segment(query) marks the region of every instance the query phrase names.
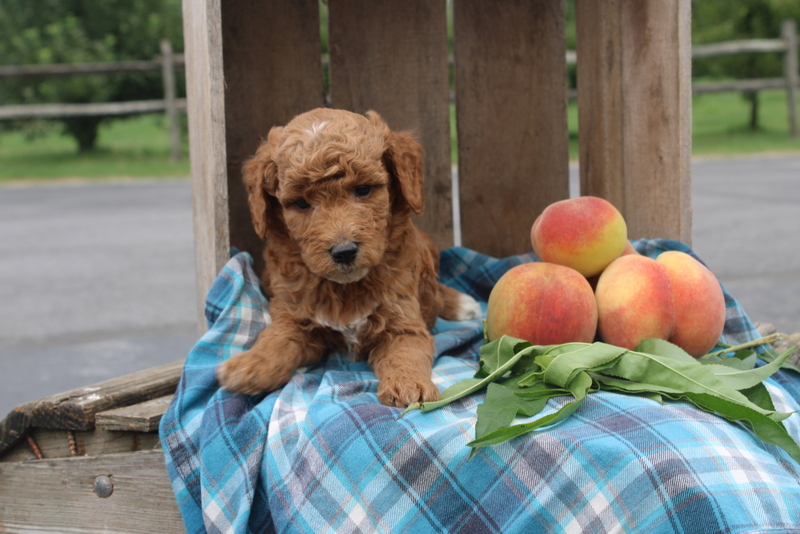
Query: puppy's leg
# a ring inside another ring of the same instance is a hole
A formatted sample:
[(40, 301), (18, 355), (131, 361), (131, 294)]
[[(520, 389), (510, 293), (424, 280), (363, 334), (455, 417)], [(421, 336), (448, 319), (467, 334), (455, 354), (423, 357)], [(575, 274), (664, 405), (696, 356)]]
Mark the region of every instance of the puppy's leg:
[(378, 390), (378, 399), (382, 404), (404, 408), (415, 402), (431, 402), (439, 399), (439, 392), (431, 379), (434, 350), (433, 339), (423, 327), (419, 333), (385, 335), (369, 355), (369, 362), (379, 381)]
[(316, 336), (310, 336), (311, 332), (303, 330), (290, 318), (281, 314), (273, 314), (273, 323), (261, 333), (251, 349), (234, 356), (219, 366), (217, 376), (221, 386), (228, 391), (252, 395), (272, 391), (287, 383), (296, 368), (318, 362), (326, 352), (326, 345)]
[(439, 283), (439, 291), (442, 298), (442, 307), (439, 315), (444, 319), (452, 321), (460, 321), (476, 319), (480, 317), (482, 312), (480, 306), (476, 300), (472, 297), (443, 284)]

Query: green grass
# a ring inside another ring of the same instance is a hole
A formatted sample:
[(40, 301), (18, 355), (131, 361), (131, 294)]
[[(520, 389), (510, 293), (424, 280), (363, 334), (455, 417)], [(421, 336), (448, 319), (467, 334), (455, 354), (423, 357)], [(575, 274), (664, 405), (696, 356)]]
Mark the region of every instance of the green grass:
[[(782, 90), (767, 90), (759, 92), (759, 128), (756, 132), (749, 129), (750, 107), (740, 93), (723, 93), (698, 95), (693, 98), (693, 128), (692, 153), (697, 156), (730, 156), (761, 153), (792, 152), (800, 152), (800, 138), (792, 139), (789, 135), (789, 129), (786, 92)], [(570, 159), (578, 160), (578, 122), (577, 103), (572, 102), (568, 109), (568, 121), (570, 136)]]
[[(0, 181), (20, 180), (74, 178), (98, 179), (120, 177), (172, 177), (189, 175), (187, 136), (183, 131), (183, 157), (180, 163), (171, 163), (169, 155), (169, 139), (164, 117), (154, 114), (123, 120), (112, 121), (101, 126), (96, 151), (80, 155), (72, 138), (52, 132), (46, 135), (30, 140), (18, 132), (0, 132)], [(693, 154), (704, 156), (714, 155), (729, 156), (744, 154), (786, 152), (800, 152), (800, 139), (790, 139), (788, 129), (786, 93), (780, 89), (759, 92), (760, 110), (759, 131), (749, 131), (749, 106), (740, 93), (709, 94), (696, 96), (693, 101)], [(578, 157), (578, 116), (576, 103), (570, 103), (568, 110), (568, 121), (570, 136), (570, 157), (576, 161)], [(455, 121), (453, 117), (451, 130), (455, 133)], [(455, 139), (452, 140), (453, 152), (455, 159)]]
[(20, 132), (0, 132), (0, 181), (67, 178), (163, 177), (189, 176), (189, 169), (186, 131), (183, 134), (182, 160), (177, 163), (170, 162), (170, 142), (164, 117), (160, 115), (144, 115), (130, 119), (111, 121), (100, 126), (96, 150), (79, 155), (76, 142), (70, 137), (53, 132), (29, 140)]
[(693, 154), (698, 155), (723, 155), (750, 154), (764, 152), (800, 152), (800, 138), (793, 139), (789, 136), (788, 105), (786, 92), (782, 90), (759, 91), (759, 130), (753, 132), (749, 128), (750, 106), (740, 93), (726, 93), (698, 95), (693, 100)]

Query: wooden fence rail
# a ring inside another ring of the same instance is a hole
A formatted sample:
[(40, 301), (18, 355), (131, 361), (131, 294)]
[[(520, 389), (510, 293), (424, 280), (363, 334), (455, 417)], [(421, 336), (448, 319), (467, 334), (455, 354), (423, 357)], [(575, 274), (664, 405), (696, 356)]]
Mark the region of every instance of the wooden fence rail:
[(72, 103), (12, 105), (0, 106), (0, 120), (29, 119), (51, 119), (82, 116), (107, 116), (140, 114), (161, 112), (166, 114), (170, 136), (171, 152), (171, 160), (178, 162), (181, 156), (181, 128), (177, 112), (186, 112), (186, 100), (177, 98), (175, 70), (184, 68), (184, 56), (173, 53), (171, 43), (165, 39), (160, 42), (161, 56), (152, 60), (40, 65), (0, 66), (0, 80), (23, 78), (29, 79), (79, 75), (128, 73), (161, 71), (164, 90), (164, 99), (159, 100), (91, 103)]
[[(16, 78), (45, 78), (65, 76), (96, 74), (106, 74), (152, 72), (161, 70), (163, 62), (160, 58), (150, 60), (122, 61), (112, 62), (95, 62), (60, 64), (34, 65), (14, 65), (0, 66), (0, 80)], [(184, 56), (176, 53), (173, 57), (175, 68), (184, 68)]]
[[(186, 111), (186, 100), (176, 98), (175, 70), (185, 68), (184, 55), (173, 54), (170, 42), (164, 39), (161, 43), (161, 56), (152, 60), (66, 64), (10, 66), (0, 66), (0, 80), (22, 78), (42, 78), (94, 74), (107, 74), (162, 71), (165, 96), (163, 100), (73, 104), (41, 104), (0, 106), (0, 120), (27, 119), (49, 119), (79, 116), (125, 115), (163, 112), (167, 115), (170, 133), (172, 160), (177, 161), (180, 157), (181, 135), (177, 113)], [(787, 89), (789, 131), (793, 138), (798, 137), (797, 102), (798, 80), (798, 39), (795, 21), (784, 21), (781, 38), (740, 40), (693, 46), (692, 58), (700, 58), (749, 53), (784, 53), (784, 77), (695, 83), (692, 87), (693, 94), (742, 91), (749, 92), (770, 89)], [(567, 51), (565, 60), (569, 64), (576, 64), (578, 55), (573, 51)], [(577, 99), (577, 91), (569, 89), (569, 100)], [(328, 60), (323, 58), (323, 67), (328, 68)]]

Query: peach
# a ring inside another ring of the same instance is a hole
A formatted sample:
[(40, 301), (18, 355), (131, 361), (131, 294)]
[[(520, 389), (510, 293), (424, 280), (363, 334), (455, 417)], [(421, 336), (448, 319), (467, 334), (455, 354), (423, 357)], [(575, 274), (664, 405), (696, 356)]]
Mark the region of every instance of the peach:
[(636, 249), (632, 243), (631, 241), (627, 241), (625, 247), (621, 253), (620, 256), (629, 255), (639, 255), (638, 251)]
[[(633, 242), (628, 241), (620, 256), (631, 255), (639, 255), (638, 251), (635, 248), (632, 243)], [(594, 292), (596, 289), (598, 280), (601, 273), (587, 278)]]
[(631, 254), (621, 256), (612, 262), (603, 272), (598, 279), (595, 294), (598, 311), (598, 329), (601, 338), (607, 343), (629, 349), (634, 349), (642, 340), (651, 338), (668, 339), (673, 331), (675, 315), (669, 277), (664, 266), (649, 257)]
[(490, 341), (506, 335), (525, 340), (537, 345), (550, 345), (571, 342), (593, 342), (597, 325), (597, 308), (592, 290), (584, 276), (570, 268), (552, 263), (534, 262), (516, 266), (509, 270), (498, 281), (489, 296), (486, 323), (487, 334)]
[(667, 251), (660, 254), (655, 261), (664, 266), (670, 283), (675, 312), (675, 324), (672, 334), (668, 340), (677, 345), (696, 358), (705, 355), (715, 346), (724, 328), (726, 313), (725, 299), (719, 282), (710, 270), (690, 255), (680, 251)]
[(570, 267), (581, 273), (587, 278), (599, 274), (602, 270), (622, 253), (628, 243), (627, 236), (627, 226), (621, 214), (609, 201), (596, 197), (584, 196), (555, 202), (547, 207), (536, 219), (531, 230), (531, 239), (534, 251), (541, 260)]

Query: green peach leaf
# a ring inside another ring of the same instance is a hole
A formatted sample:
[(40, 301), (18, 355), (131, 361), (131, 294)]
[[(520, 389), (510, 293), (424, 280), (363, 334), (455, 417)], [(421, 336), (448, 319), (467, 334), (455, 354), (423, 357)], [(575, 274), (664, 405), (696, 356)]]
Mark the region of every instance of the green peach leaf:
[(513, 389), (493, 382), (488, 386), (485, 401), (477, 407), (477, 419), (475, 429), (475, 438), (478, 439), (490, 433), (510, 425), (520, 411), (525, 415), (534, 415), (540, 412), (546, 404), (547, 398), (536, 399), (532, 401), (523, 399), (516, 395)]
[(576, 350), (558, 355), (548, 366), (545, 370), (543, 380), (547, 383), (553, 384), (567, 389), (572, 380), (580, 373), (584, 371), (598, 371), (613, 366), (621, 355), (628, 351), (624, 348), (599, 342), (575, 348)]
[(734, 366), (715, 364), (709, 364), (704, 367), (710, 370), (715, 376), (727, 385), (737, 390), (744, 390), (755, 386), (779, 370), (793, 350), (793, 348), (785, 351), (772, 361), (760, 367), (742, 370)]
[(542, 427), (553, 425), (571, 416), (581, 405), (591, 387), (593, 382), (587, 373), (583, 372), (578, 374), (572, 382), (570, 390), (575, 399), (567, 403), (555, 412), (542, 417), (532, 422), (510, 426), (496, 430), (470, 442), (466, 445), (475, 448), (479, 448), (500, 443), (521, 435), (525, 434)]
[(691, 361), (695, 359), (681, 348), (674, 344), (664, 340), (656, 338), (652, 338), (641, 341), (634, 351), (662, 356), (684, 361)]

